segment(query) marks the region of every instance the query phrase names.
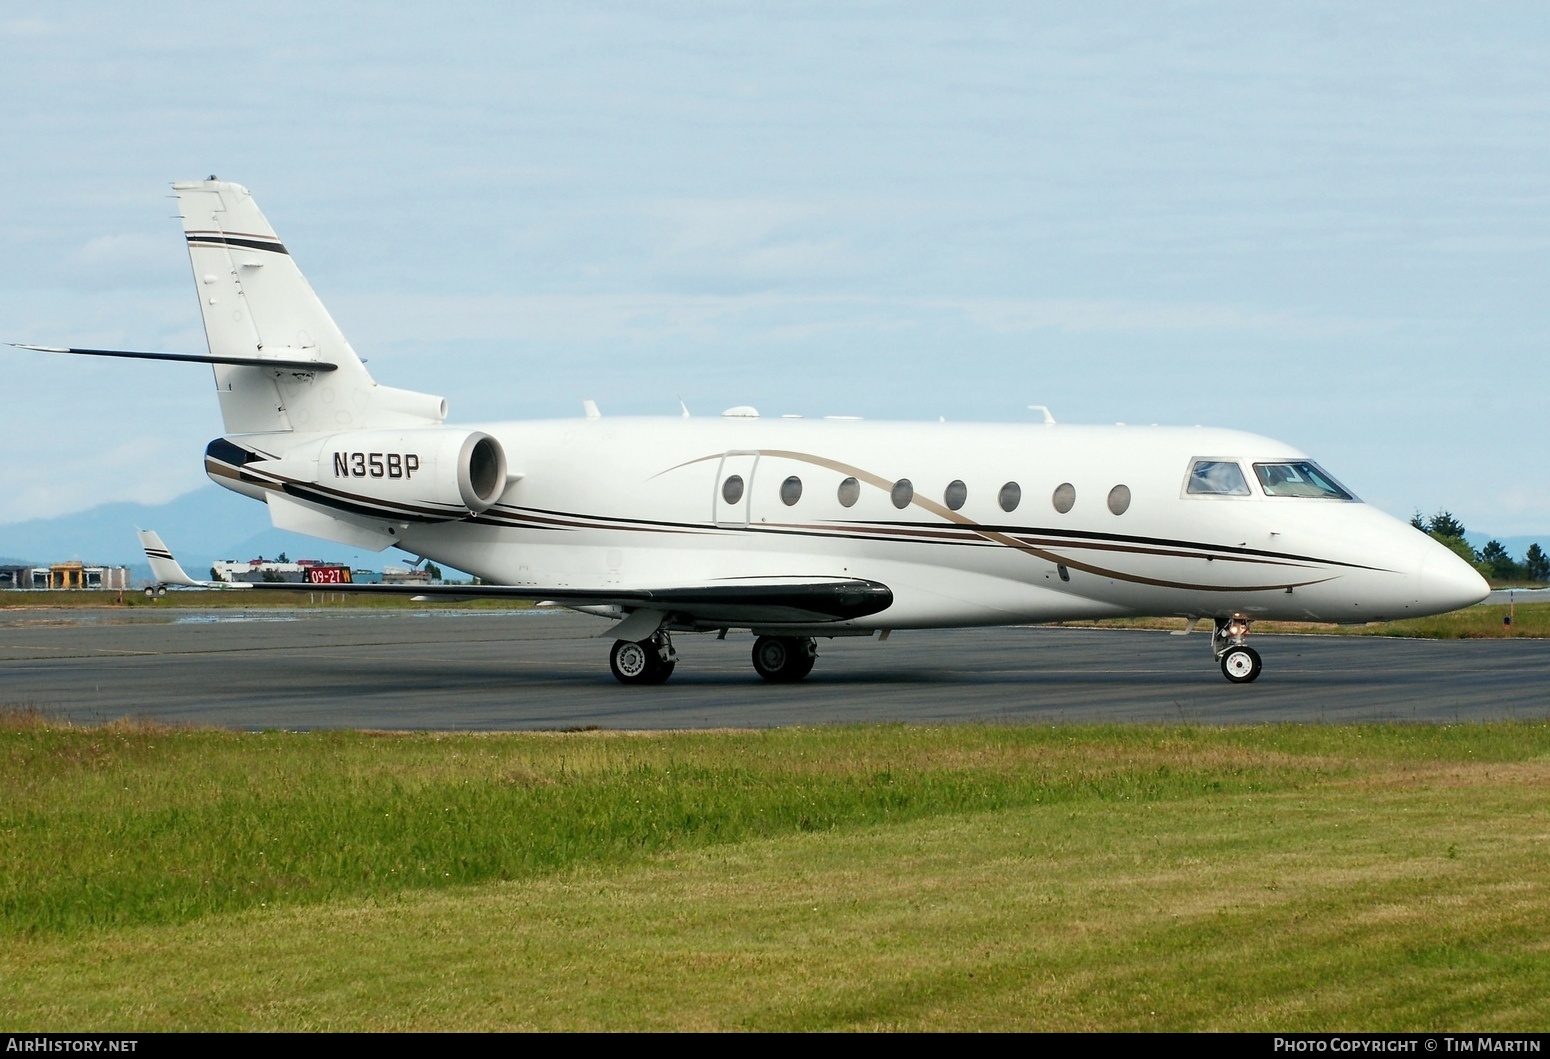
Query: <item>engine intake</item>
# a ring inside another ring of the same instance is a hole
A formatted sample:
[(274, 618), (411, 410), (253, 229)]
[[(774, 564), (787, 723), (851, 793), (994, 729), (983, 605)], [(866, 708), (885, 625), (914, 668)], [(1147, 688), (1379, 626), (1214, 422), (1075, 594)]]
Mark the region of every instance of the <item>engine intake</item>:
[(479, 431), (438, 428), (358, 431), (332, 436), (323, 442), (316, 465), (316, 484), (336, 501), (361, 498), (416, 520), (448, 521), (488, 510), (505, 490), (509, 467), (501, 444), (492, 436)]

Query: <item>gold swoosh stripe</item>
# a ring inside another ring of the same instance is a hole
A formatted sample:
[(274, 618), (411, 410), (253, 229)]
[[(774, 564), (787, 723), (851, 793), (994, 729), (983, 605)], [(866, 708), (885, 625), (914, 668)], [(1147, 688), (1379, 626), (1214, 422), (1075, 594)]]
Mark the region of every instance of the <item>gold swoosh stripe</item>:
[[(1307, 586), (1333, 580), (1333, 576), (1298, 582), (1242, 586), (1213, 586), (1148, 577), (1111, 569), (1057, 554), (1003, 532), (982, 527), (966, 516), (917, 493), (911, 497), (910, 505), (919, 507), (949, 522), (969, 529), (987, 540), (1049, 562), (1114, 580), (1150, 586), (1202, 591), (1266, 591)], [(757, 450), (757, 455), (782, 458), (825, 468), (853, 477), (890, 494), (895, 482), (862, 468), (829, 458), (796, 450)], [(680, 463), (660, 473), (723, 457), (720, 453)]]

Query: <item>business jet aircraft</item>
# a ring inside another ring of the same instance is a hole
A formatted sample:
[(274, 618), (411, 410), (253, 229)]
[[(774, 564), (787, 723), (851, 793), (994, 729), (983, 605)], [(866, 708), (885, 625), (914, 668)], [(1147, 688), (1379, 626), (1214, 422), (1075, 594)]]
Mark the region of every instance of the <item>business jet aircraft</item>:
[[(205, 450), (206, 473), (219, 485), (265, 502), (275, 526), (366, 549), (395, 547), (477, 575), (479, 584), (447, 586), (333, 585), (330, 590), (409, 593), (435, 599), (507, 597), (547, 601), (614, 620), (611, 671), (625, 684), (661, 683), (677, 665), (672, 633), (751, 630), (754, 668), (767, 681), (801, 680), (814, 666), (816, 639), (926, 628), (987, 626), (1145, 615), (1213, 619), (1212, 651), (1228, 681), (1245, 684), (1259, 677), (1262, 660), (1244, 641), (1253, 620), (1276, 619), (1353, 623), (1439, 613), (1481, 601), (1489, 587), (1468, 564), (1414, 528), (1363, 503), (1300, 450), (1265, 437), (1219, 429), (1064, 425), (960, 424), (766, 418), (744, 406), (711, 418), (603, 418), (589, 401), (582, 419), (451, 426), (444, 398), (380, 385), (370, 376), (244, 187), (212, 179), (175, 185), (208, 340), (209, 355), (33, 347), (50, 352), (210, 363), (226, 431)], [(164, 585), (261, 589), (192, 579), (153, 532), (140, 535), (155, 576)]]

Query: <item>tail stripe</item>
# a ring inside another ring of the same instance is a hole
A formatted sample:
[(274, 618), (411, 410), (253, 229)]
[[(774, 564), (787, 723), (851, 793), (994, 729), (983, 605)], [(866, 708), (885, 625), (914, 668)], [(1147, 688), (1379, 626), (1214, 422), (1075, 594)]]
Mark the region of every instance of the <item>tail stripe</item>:
[(189, 247), (232, 247), (270, 251), (288, 255), (288, 251), (282, 243), (257, 237), (230, 236), (222, 234), (188, 233), (187, 238)]

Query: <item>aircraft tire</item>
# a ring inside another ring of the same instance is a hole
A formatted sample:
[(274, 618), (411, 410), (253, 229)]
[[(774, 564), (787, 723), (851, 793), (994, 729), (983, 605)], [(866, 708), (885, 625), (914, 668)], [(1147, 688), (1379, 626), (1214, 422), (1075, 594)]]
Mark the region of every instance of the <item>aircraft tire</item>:
[(806, 638), (761, 636), (756, 639), (752, 653), (753, 666), (761, 678), (774, 682), (794, 682), (802, 679), (810, 673), (814, 665), (816, 653), (811, 640)]
[(1224, 676), (1231, 682), (1239, 684), (1250, 683), (1257, 679), (1263, 668), (1261, 659), (1257, 652), (1246, 646), (1238, 645), (1230, 648), (1222, 657), (1221, 668)]
[(653, 683), (653, 678), (661, 666), (653, 646), (648, 642), (617, 640), (610, 651), (610, 667), (613, 674), (620, 682), (629, 685)]

